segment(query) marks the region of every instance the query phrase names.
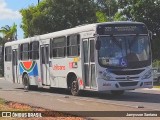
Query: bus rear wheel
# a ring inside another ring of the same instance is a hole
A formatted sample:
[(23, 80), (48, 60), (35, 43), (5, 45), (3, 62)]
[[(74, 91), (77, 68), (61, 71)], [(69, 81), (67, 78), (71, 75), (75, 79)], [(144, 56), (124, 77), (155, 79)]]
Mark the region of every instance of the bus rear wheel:
[(123, 90), (113, 90), (112, 89), (111, 94), (116, 96), (123, 95), (125, 91)]
[(29, 90), (30, 89), (29, 78), (27, 74), (26, 73), (23, 77), (23, 82), (24, 90)]
[(77, 77), (72, 77), (72, 81), (70, 86), (71, 94), (74, 96), (78, 96), (80, 93), (78, 82), (76, 78)]

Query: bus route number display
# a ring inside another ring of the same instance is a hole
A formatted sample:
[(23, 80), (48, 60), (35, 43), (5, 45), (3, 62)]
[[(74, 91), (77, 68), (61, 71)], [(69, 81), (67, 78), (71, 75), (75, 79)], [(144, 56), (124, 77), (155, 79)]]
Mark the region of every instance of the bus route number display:
[(143, 25), (137, 25), (139, 26), (133, 25), (124, 26), (120, 25), (122, 26), (119, 25), (115, 26), (117, 25), (113, 26), (107, 25), (102, 26), (103, 25), (99, 26), (98, 25), (97, 32), (99, 35), (112, 34), (138, 34), (136, 33), (141, 34), (146, 34), (147, 32), (147, 30), (145, 26)]

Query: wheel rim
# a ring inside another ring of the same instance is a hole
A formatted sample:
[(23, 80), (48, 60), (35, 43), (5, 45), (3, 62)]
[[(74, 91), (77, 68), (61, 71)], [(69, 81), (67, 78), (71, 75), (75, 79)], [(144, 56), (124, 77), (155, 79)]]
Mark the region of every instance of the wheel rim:
[(73, 92), (77, 93), (78, 91), (78, 86), (77, 81), (73, 81), (72, 84), (72, 92)]
[(24, 76), (24, 89), (28, 89), (28, 77), (26, 76)]

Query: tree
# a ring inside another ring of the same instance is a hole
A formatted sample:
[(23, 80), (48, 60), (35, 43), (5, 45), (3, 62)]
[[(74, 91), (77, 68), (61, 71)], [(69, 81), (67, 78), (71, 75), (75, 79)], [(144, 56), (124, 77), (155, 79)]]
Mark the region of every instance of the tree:
[(4, 52), (3, 54), (4, 48), (3, 50), (4, 46), (3, 48), (4, 43), (4, 39), (3, 41), (2, 37), (0, 37), (0, 77), (4, 76)]
[(0, 31), (3, 35), (3, 40), (7, 40), (10, 41), (18, 39), (17, 38), (17, 26), (14, 22), (13, 26), (11, 26), (11, 27), (7, 25), (3, 27), (1, 27)]
[(117, 0), (96, 0), (97, 9), (96, 14), (97, 18), (97, 22), (101, 22), (114, 21), (125, 21), (126, 19), (124, 15), (120, 12), (119, 11), (119, 5)]
[(97, 0), (96, 5), (97, 3), (97, 11), (102, 13), (99, 15), (102, 16), (102, 14), (105, 14), (103, 17), (105, 16), (107, 21), (113, 21), (114, 19), (115, 14), (118, 12), (118, 4), (117, 0)]
[(154, 38), (152, 46), (153, 50), (152, 48), (153, 57), (154, 59), (159, 58), (160, 58), (160, 51), (159, 47), (160, 43), (159, 40), (160, 42), (160, 13), (159, 15), (160, 7), (160, 0), (118, 0), (121, 10), (121, 14), (127, 17), (126, 18), (126, 19), (134, 21), (137, 21), (145, 23), (150, 31), (154, 34)]
[(50, 25), (49, 27), (50, 24), (48, 22), (48, 26), (46, 26), (47, 21), (48, 21), (46, 17), (45, 17), (47, 13), (46, 14), (45, 9), (47, 9), (47, 2), (45, 1), (40, 2), (37, 6), (32, 6), (34, 5), (27, 7), (29, 8), (20, 10), (20, 14), (21, 13), (23, 17), (22, 16), (22, 21), (21, 28), (23, 29), (24, 33), (24, 37), (30, 37), (36, 35), (44, 33), (43, 32), (39, 30), (43, 30), (41, 29), (45, 27), (44, 26), (49, 29)]
[(160, 34), (160, 13), (159, 15), (160, 7), (160, 1), (158, 0), (131, 0), (133, 1), (127, 0), (121, 0), (120, 4), (121, 4), (122, 11), (121, 12), (126, 16), (128, 20), (139, 21), (144, 22), (148, 27), (154, 34)]
[(33, 36), (39, 34), (43, 34), (47, 33), (61, 30), (66, 29), (77, 26), (78, 25), (92, 23), (97, 21), (96, 14), (96, 5), (94, 2), (94, 0), (61, 0), (43, 0), (36, 6), (30, 6), (29, 8), (25, 9), (23, 9), (20, 11), (23, 17), (22, 18), (22, 23), (21, 28), (23, 29), (25, 37)]

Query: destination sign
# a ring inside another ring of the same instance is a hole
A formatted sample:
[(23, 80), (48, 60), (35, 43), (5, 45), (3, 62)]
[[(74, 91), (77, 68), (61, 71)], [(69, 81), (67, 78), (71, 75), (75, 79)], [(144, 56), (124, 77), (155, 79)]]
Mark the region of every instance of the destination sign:
[(109, 24), (107, 25), (99, 25), (97, 28), (97, 33), (100, 35), (115, 34), (147, 34), (148, 32), (148, 31), (145, 25), (143, 24)]

